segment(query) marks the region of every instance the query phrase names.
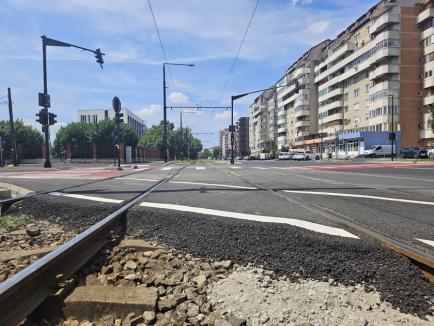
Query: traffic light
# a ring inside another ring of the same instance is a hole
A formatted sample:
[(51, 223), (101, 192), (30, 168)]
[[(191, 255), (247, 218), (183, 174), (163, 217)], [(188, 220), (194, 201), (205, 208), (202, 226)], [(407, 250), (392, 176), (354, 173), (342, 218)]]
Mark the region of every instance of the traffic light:
[(36, 121), (42, 125), (46, 125), (48, 123), (48, 119), (47, 115), (48, 111), (46, 109), (42, 109), (35, 115), (39, 118)]
[(96, 62), (100, 64), (101, 68), (102, 70), (103, 68), (104, 61), (103, 59), (103, 55), (104, 55), (101, 51), (99, 47), (98, 49), (96, 49), (94, 53), (95, 53)]
[(123, 113), (119, 112), (116, 112), (115, 115), (115, 119), (116, 123), (122, 123), (124, 122), (122, 116), (123, 118)]
[(57, 123), (57, 119), (56, 121), (57, 116), (56, 114), (50, 113), (49, 114), (48, 119), (48, 123), (49, 125), (53, 125)]

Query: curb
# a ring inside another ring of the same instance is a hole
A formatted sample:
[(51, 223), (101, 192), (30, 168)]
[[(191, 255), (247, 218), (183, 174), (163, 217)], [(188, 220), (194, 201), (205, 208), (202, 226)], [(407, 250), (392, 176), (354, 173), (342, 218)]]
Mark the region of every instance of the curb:
[(1, 182), (0, 183), (0, 188), (3, 188), (11, 191), (12, 198), (13, 197), (23, 196), (28, 194), (34, 192), (34, 191), (27, 189), (23, 187), (17, 186), (12, 184)]

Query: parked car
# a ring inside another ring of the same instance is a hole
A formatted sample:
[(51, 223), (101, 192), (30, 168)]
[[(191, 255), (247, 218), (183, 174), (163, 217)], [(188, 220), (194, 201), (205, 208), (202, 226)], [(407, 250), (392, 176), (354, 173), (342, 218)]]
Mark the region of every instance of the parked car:
[[(374, 145), (369, 149), (364, 151), (364, 156), (367, 157), (380, 157), (391, 156), (392, 152), (392, 145)], [(396, 156), (396, 147), (394, 144), (393, 148), (393, 152)]]
[(280, 152), (279, 155), (278, 159), (281, 160), (289, 160), (290, 158), (289, 152)]
[(316, 154), (309, 150), (303, 150), (296, 153), (292, 156), (293, 161), (294, 160), (313, 160), (317, 159), (317, 154)]
[(399, 157), (404, 158), (416, 158), (414, 159), (421, 158), (428, 158), (428, 151), (425, 149), (414, 147), (404, 147), (406, 148), (402, 148), (399, 152)]
[(427, 151), (428, 157), (434, 160), (434, 148), (430, 149)]

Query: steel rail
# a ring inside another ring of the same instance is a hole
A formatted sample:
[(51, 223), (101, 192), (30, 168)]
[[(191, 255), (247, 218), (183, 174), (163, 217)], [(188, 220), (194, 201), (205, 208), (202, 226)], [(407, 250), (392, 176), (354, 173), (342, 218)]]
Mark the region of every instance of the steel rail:
[(125, 235), (127, 224), (127, 211), (157, 188), (177, 175), (184, 167), (174, 173), (158, 181), (111, 214), (61, 246), (43, 257), (0, 284), (0, 325), (15, 325), (23, 320), (51, 294), (58, 286), (56, 276), (61, 274), (66, 277), (70, 277), (112, 240), (113, 231)]
[(334, 222), (342, 225), (367, 238), (371, 239), (400, 254), (406, 257), (415, 263), (420, 269), (422, 273), (430, 282), (434, 282), (434, 256), (431, 254), (415, 247), (409, 245), (401, 241), (397, 240), (361, 225), (348, 220), (340, 213), (328, 208), (299, 199), (297, 201), (293, 200), (276, 190), (254, 182), (247, 179), (229, 170), (229, 173), (239, 178), (245, 182), (279, 197), (297, 204), (305, 208), (317, 210)]
[[(142, 169), (138, 171), (134, 171), (132, 172), (100, 179), (89, 181), (81, 184), (60, 188), (37, 192), (32, 192), (26, 195), (15, 197), (13, 198), (0, 200), (0, 215), (2, 215), (14, 204), (18, 202), (35, 196), (48, 194), (54, 192), (60, 192), (69, 189), (76, 188), (100, 182), (102, 182), (118, 178), (126, 177), (131, 175), (139, 173), (144, 172)], [(149, 171), (155, 168), (151, 168), (151, 169), (145, 171)]]

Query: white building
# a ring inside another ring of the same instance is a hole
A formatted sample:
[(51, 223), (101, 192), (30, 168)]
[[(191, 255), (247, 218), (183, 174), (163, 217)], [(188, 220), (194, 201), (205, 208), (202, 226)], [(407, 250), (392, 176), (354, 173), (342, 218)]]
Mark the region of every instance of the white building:
[[(77, 110), (77, 118), (79, 122), (93, 123), (97, 123), (105, 119), (114, 119), (115, 115), (115, 111), (113, 109), (109, 110), (101, 109), (94, 109), (90, 110)], [(123, 113), (123, 121), (131, 126), (136, 132), (139, 138), (142, 136), (146, 128), (144, 120), (140, 118), (136, 115), (127, 109), (122, 109), (120, 113)]]

